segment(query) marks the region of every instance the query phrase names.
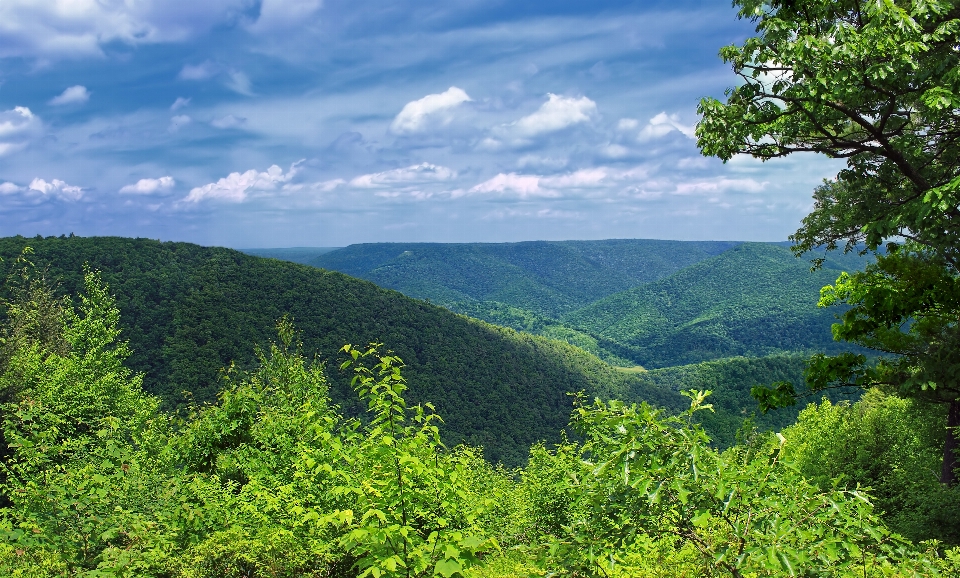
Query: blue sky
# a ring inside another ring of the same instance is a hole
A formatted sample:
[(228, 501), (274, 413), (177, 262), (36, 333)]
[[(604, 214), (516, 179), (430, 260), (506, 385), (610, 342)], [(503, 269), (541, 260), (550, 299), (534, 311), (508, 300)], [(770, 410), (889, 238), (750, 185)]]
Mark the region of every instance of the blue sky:
[(705, 95), (719, 97), (736, 79), (716, 55), (721, 46), (742, 41), (754, 31), (726, 1), (510, 2), (463, 0), (143, 0), (139, 2), (4, 0), (0, 4), (0, 235), (124, 235), (239, 247), (332, 246), (381, 241), (431, 241), (448, 242), (627, 238), (784, 240), (810, 209), (812, 188), (838, 170), (838, 162), (806, 155), (764, 163), (742, 157), (725, 164), (701, 156), (692, 137), (698, 100)]

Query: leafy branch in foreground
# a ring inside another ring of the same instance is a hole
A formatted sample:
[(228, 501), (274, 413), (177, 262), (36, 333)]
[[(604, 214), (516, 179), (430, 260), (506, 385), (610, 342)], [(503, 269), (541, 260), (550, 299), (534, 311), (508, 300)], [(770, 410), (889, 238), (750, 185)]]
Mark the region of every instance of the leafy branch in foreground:
[[(574, 468), (569, 477), (569, 520), (547, 537), (545, 554), (548, 567), (563, 568), (582, 576), (615, 576), (620, 568), (640, 565), (654, 575), (677, 575), (657, 568), (665, 559), (685, 564), (686, 572), (702, 575), (758, 576), (807, 575), (818, 573), (872, 572), (903, 565), (910, 557), (907, 541), (886, 529), (874, 512), (868, 495), (860, 490), (821, 490), (803, 479), (791, 464), (782, 461), (785, 438), (750, 450), (739, 447), (721, 454), (710, 448), (705, 433), (692, 419), (696, 412), (711, 409), (705, 401), (709, 392), (690, 392), (691, 407), (680, 416), (667, 416), (645, 404), (628, 406), (618, 402), (578, 403), (573, 424), (585, 436), (576, 460), (566, 460)], [(664, 553), (664, 544), (671, 544), (672, 555)]]

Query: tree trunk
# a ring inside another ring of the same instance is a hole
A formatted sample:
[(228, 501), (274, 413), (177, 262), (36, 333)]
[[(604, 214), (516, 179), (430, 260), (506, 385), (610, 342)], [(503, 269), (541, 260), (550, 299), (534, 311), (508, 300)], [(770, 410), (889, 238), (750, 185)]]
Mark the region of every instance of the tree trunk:
[(949, 405), (946, 434), (944, 447), (942, 468), (940, 482), (952, 487), (956, 482), (956, 477), (958, 442), (960, 434), (960, 400), (952, 400)]

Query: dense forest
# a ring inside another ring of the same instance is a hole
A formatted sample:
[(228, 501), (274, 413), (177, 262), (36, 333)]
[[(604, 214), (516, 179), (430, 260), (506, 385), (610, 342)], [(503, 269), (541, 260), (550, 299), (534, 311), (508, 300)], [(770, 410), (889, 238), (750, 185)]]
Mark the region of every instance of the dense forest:
[(22, 248), (31, 246), (30, 261), (56, 284), (59, 295), (76, 294), (82, 286), (84, 263), (99, 271), (117, 298), (125, 337), (131, 344), (130, 368), (144, 374), (145, 391), (160, 397), (166, 409), (216, 400), (222, 370), (232, 365), (245, 370), (255, 362), (253, 345), (268, 343), (275, 320), (290, 314), (302, 335), (304, 350), (330, 364), (331, 394), (350, 416), (362, 415), (362, 408), (349, 387), (349, 377), (336, 370), (336, 351), (344, 344), (378, 342), (404, 359), (412, 384), (410, 399), (416, 402), (432, 400), (445, 417), (444, 435), (447, 442), (483, 445), (490, 459), (516, 465), (524, 461), (529, 445), (539, 440), (555, 440), (568, 419), (571, 403), (569, 392), (584, 391), (606, 397), (622, 390), (661, 406), (675, 405), (676, 392), (636, 384), (634, 376), (617, 372), (585, 352), (561, 343), (466, 319), (440, 308), (341, 274), (286, 262), (248, 256), (233, 250), (139, 239), (77, 238), (0, 238), (0, 275), (14, 271)]
[[(336, 351), (346, 342), (379, 342), (405, 360), (412, 385), (409, 397), (414, 402), (433, 401), (446, 420), (441, 429), (445, 442), (482, 445), (489, 460), (513, 466), (524, 463), (528, 447), (536, 441), (555, 441), (567, 422), (572, 401), (568, 394), (576, 391), (631, 402), (645, 401), (675, 411), (686, 404), (679, 392), (689, 378), (729, 400), (703, 423), (717, 444), (727, 447), (745, 418), (758, 413), (749, 392), (752, 386), (782, 380), (803, 384), (802, 360), (774, 355), (743, 368), (744, 359), (720, 359), (711, 365), (669, 368), (654, 372), (622, 371), (603, 362), (588, 351), (562, 342), (466, 319), (440, 308), (339, 274), (272, 260), (250, 257), (228, 249), (138, 239), (77, 238), (0, 238), (0, 272), (16, 272), (17, 255), (29, 245), (33, 264), (55, 282), (59, 295), (71, 295), (80, 290), (84, 263), (100, 271), (116, 297), (124, 334), (132, 346), (128, 367), (143, 374), (145, 391), (158, 396), (167, 410), (215, 401), (224, 368), (248, 369), (255, 361), (253, 345), (269, 342), (273, 323), (287, 313), (295, 320), (306, 351), (330, 365), (331, 397), (351, 417), (364, 414), (349, 385), (349, 376), (336, 370)], [(768, 429), (792, 423), (800, 408), (792, 407), (756, 416), (758, 426)], [(722, 379), (690, 378), (704, 373), (707, 367), (721, 368)]]
[(341, 347), (340, 368), (353, 374), (353, 390), (367, 410), (367, 420), (346, 417), (331, 400), (323, 366), (305, 358), (289, 317), (278, 321), (275, 341), (256, 350), (257, 362), (248, 370), (227, 373), (216, 403), (176, 415), (160, 411), (161, 400), (143, 391), (142, 376), (123, 366), (130, 352), (119, 325), (120, 314), (101, 275), (87, 268), (80, 295), (60, 299), (29, 265), (13, 280), (2, 335), (3, 440), (5, 449), (0, 488), (0, 571), (9, 576), (287, 577), (300, 576), (518, 576), (548, 574), (624, 576), (799, 575), (902, 576), (954, 575), (960, 568), (960, 550), (942, 548), (960, 538), (956, 518), (948, 515), (959, 495), (923, 473), (938, 459), (935, 437), (912, 402), (878, 393), (851, 405), (811, 404), (783, 434), (744, 433), (740, 445), (719, 453), (693, 417), (711, 409), (707, 392), (687, 391), (689, 408), (673, 416), (650, 406), (576, 398), (570, 424), (576, 440), (530, 447), (526, 468), (510, 470), (490, 465), (478, 447), (442, 445), (433, 405), (408, 405), (402, 359), (374, 347)]

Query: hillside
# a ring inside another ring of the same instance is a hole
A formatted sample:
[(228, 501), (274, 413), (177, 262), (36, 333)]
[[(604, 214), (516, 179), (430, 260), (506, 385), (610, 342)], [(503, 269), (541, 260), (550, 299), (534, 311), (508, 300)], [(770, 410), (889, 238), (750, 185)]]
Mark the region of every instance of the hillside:
[(626, 240), (451, 244), (433, 243), (382, 243), (353, 245), (326, 253), (313, 260), (310, 264), (369, 280), (380, 286), (398, 290), (409, 296), (430, 300), (457, 310), (469, 308), (472, 302), (493, 302), (553, 319), (609, 295), (667, 276), (685, 267), (721, 253), (739, 243), (694, 241)]
[(830, 329), (836, 312), (816, 308), (820, 287), (834, 282), (841, 271), (861, 267), (865, 260), (855, 255), (830, 255), (819, 271), (811, 272), (809, 262), (795, 257), (787, 247), (779, 244), (745, 243), (714, 257), (701, 261), (670, 276), (608, 297), (563, 317), (565, 324), (597, 337), (601, 346), (648, 368), (660, 368), (734, 356), (758, 356), (791, 351), (834, 351), (840, 346), (832, 340)]
[[(286, 313), (293, 316), (307, 354), (323, 359), (334, 382), (333, 399), (349, 413), (362, 413), (344, 375), (339, 374), (337, 350), (345, 343), (363, 344), (378, 340), (405, 360), (412, 401), (432, 401), (446, 421), (443, 431), (446, 442), (482, 444), (489, 459), (521, 464), (532, 442), (555, 439), (570, 417), (571, 400), (567, 393), (581, 390), (607, 396), (637, 390), (634, 376), (622, 375), (581, 350), (559, 343), (470, 320), (441, 308), (339, 273), (282, 261), (252, 257), (234, 250), (141, 239), (111, 238), (14, 238), (0, 239), (0, 274), (7, 275), (24, 246), (34, 248), (33, 262), (52, 279), (59, 280), (58, 292), (70, 295), (80, 291), (83, 263), (103, 272), (103, 278), (117, 298), (124, 335), (133, 348), (132, 368), (145, 374), (145, 389), (162, 397), (169, 408), (186, 402), (185, 391), (197, 403), (215, 400), (220, 369), (234, 362), (241, 368), (252, 364), (254, 345), (270, 342), (276, 320)], [(676, 405), (676, 394), (650, 388), (639, 396), (661, 405)]]

